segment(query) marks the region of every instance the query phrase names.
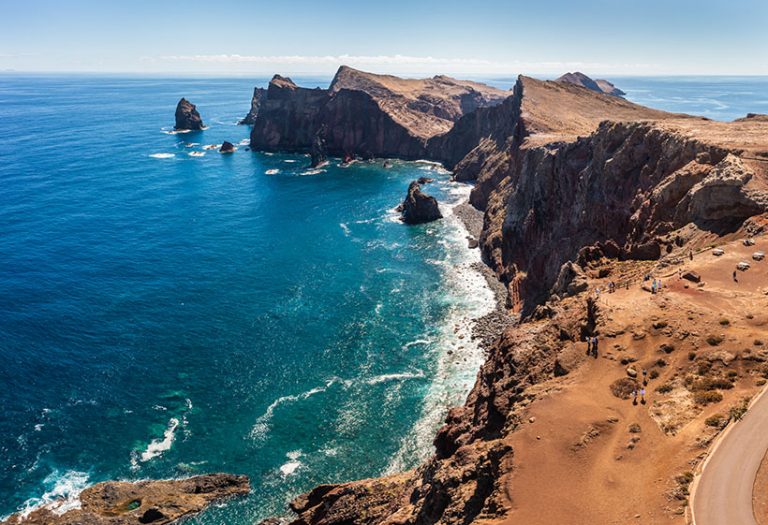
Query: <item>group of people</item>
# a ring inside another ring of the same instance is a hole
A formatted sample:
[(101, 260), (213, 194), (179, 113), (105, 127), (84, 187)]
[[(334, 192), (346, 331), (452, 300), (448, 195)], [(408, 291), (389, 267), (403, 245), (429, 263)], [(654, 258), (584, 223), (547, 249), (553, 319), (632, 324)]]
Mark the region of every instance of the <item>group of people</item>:
[(646, 274), (643, 280), (647, 282), (647, 281), (652, 280), (651, 287), (651, 293), (656, 294), (660, 292), (662, 288), (662, 283), (661, 279), (652, 278), (651, 274)]
[(647, 369), (642, 369), (642, 375), (643, 379), (642, 382), (642, 386), (639, 388), (635, 388), (632, 392), (633, 401), (633, 405), (638, 405), (638, 395), (640, 398), (640, 403), (644, 405), (646, 404), (645, 393), (646, 395), (646, 387), (648, 383), (648, 373)]

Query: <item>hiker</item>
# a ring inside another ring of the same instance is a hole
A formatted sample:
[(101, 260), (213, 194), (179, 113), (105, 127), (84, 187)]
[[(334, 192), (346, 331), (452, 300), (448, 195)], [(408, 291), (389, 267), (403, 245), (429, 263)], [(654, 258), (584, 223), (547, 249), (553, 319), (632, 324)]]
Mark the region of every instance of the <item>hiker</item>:
[(733, 272), (733, 280), (734, 282), (738, 282), (737, 276), (737, 272), (735, 269)]
[(656, 294), (656, 279), (653, 279), (652, 283), (652, 287), (651, 288), (652, 294)]
[(598, 340), (597, 336), (594, 336), (592, 342), (592, 350), (595, 358), (599, 357), (598, 356)]
[(587, 339), (587, 348), (586, 355), (590, 356), (592, 349), (592, 338), (588, 336)]
[(633, 401), (633, 405), (637, 405), (637, 398), (638, 394), (637, 389), (635, 389), (632, 391)]
[(647, 375), (648, 374), (647, 369), (644, 368), (642, 371), (643, 379), (643, 385), (645, 386), (648, 384)]
[(689, 250), (689, 257), (692, 262), (693, 259), (693, 254), (692, 250), (693, 249)]
[(645, 395), (645, 388), (642, 388), (640, 391), (641, 400), (641, 404), (645, 405), (646, 404)]

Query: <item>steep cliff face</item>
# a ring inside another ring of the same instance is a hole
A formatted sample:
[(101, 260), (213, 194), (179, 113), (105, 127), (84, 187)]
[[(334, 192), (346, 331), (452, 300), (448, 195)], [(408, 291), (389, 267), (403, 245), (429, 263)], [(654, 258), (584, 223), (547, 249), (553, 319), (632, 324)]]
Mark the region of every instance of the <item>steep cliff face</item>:
[(252, 125), (254, 124), (262, 103), (266, 99), (267, 91), (266, 89), (256, 87), (254, 91), (252, 98), (250, 110), (246, 116), (237, 123), (241, 125)]
[(476, 109), (500, 103), (509, 93), (473, 82), (459, 81), (445, 77), (418, 80), (366, 73), (342, 66), (327, 90), (299, 88), (289, 79), (275, 76), (259, 103), (251, 134), (251, 144), (254, 149), (296, 151), (309, 149), (320, 132), (327, 151), (330, 155), (349, 155), (393, 157), (412, 159), (426, 156), (426, 142), (430, 137), (448, 131), (460, 117)]
[(202, 119), (194, 104), (183, 98), (178, 103), (175, 112), (175, 130), (202, 130), (204, 126)]
[[(654, 265), (653, 260), (667, 256), (666, 262), (681, 261), (693, 239), (730, 234), (768, 210), (768, 122), (756, 117), (726, 124), (653, 110), (565, 83), (546, 82), (520, 77), (513, 94), (501, 104), (462, 116), (451, 130), (427, 140), (427, 155), (455, 168), (456, 179), (477, 181), (471, 201), (486, 212), (480, 244), (485, 259), (509, 288), (509, 306), (520, 308), (526, 315), (521, 325), (506, 330), (494, 343), (464, 406), (452, 409), (436, 437), (434, 456), (414, 471), (381, 478), (319, 487), (291, 504), (297, 515), (294, 525), (461, 524), (503, 517), (514, 507), (516, 456), (511, 444), (519, 431), (525, 407), (550, 387), (561, 388), (553, 379), (568, 374), (584, 354), (575, 342), (606, 327), (596, 302), (575, 296), (591, 286), (589, 276), (618, 266), (635, 280)], [(592, 425), (592, 406), (573, 449), (578, 452), (618, 420), (612, 417)]]

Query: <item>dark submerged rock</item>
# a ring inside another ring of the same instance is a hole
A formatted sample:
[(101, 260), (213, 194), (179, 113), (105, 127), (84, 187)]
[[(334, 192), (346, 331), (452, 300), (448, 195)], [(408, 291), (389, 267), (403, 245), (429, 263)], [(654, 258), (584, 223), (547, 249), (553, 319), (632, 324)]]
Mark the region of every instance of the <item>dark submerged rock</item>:
[(224, 141), (221, 146), (219, 150), (220, 153), (232, 153), (236, 150), (235, 146), (231, 143), (227, 141)]

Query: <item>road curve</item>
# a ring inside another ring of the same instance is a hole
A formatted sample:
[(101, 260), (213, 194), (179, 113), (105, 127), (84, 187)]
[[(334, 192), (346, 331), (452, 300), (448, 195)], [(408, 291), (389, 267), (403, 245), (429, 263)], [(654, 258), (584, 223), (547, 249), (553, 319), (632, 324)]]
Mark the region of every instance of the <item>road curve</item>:
[(691, 498), (692, 519), (693, 525), (756, 525), (753, 509), (753, 487), (757, 472), (768, 448), (768, 397), (763, 390), (751, 405), (741, 421), (729, 426), (713, 448), (703, 466), (701, 474), (692, 487)]

